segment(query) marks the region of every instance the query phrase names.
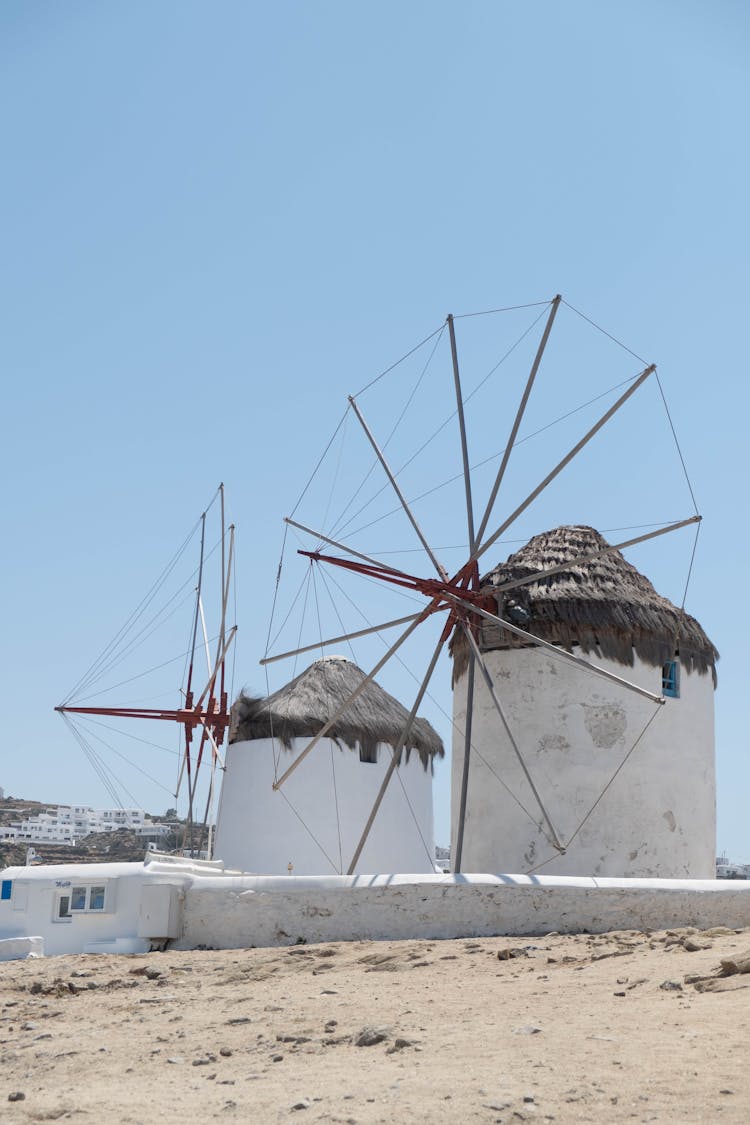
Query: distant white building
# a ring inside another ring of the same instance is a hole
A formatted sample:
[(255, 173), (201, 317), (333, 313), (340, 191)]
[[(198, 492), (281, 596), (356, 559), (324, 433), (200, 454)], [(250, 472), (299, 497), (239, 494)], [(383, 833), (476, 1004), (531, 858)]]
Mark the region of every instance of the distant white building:
[(111, 833), (123, 828), (133, 831), (139, 836), (161, 839), (170, 833), (169, 826), (150, 820), (142, 809), (112, 809), (96, 810), (88, 806), (59, 806), (36, 815), (0, 827), (0, 840), (28, 843), (47, 843), (73, 846), (79, 840), (91, 834)]

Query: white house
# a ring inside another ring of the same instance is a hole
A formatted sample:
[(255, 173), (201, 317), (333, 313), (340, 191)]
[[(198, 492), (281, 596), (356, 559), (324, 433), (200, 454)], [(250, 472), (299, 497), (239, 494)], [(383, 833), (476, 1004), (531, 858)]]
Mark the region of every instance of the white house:
[(160, 838), (169, 834), (169, 827), (150, 820), (142, 809), (113, 809), (95, 810), (88, 806), (59, 806), (36, 815), (12, 822), (7, 826), (0, 827), (0, 837), (9, 841), (71, 845), (90, 834), (109, 833), (125, 828), (134, 831), (137, 835), (155, 838)]

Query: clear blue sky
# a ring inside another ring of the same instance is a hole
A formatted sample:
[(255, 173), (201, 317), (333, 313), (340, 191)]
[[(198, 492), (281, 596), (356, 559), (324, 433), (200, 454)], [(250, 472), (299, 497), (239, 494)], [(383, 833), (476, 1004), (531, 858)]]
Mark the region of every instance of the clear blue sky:
[[(52, 709), (123, 621), (223, 478), (238, 528), (238, 681), (258, 691), (283, 524), (345, 405), (346, 398), (443, 321), (447, 315), (563, 296), (659, 368), (704, 521), (687, 604), (722, 652), (716, 705), (720, 848), (750, 862), (745, 667), (749, 616), (741, 589), (750, 545), (745, 517), (747, 422), (746, 312), (750, 13), (742, 2), (578, 3), (239, 3), (64, 3), (6, 0), (0, 11), (0, 108), (2, 249), (0, 354), (3, 374), (3, 674), (7, 711), (0, 780), (7, 793), (47, 801), (108, 805), (108, 796)], [(572, 479), (582, 500), (540, 513), (519, 535), (596, 515), (605, 527), (690, 515), (690, 504), (661, 463), (667, 449), (635, 420), (615, 434), (605, 473), (583, 467)], [(679, 601), (687, 557), (685, 540), (673, 557), (661, 546), (632, 558), (664, 592)], [(585, 400), (574, 338), (563, 333), (551, 367), (574, 404)], [(512, 408), (504, 396), (472, 421), (477, 449), (506, 434)], [(438, 837), (447, 841), (447, 775), (443, 766), (437, 777)], [(167, 793), (144, 786), (133, 794), (156, 812), (171, 803)], [(434, 690), (448, 710), (451, 690), (445, 677)], [(601, 388), (618, 381), (600, 370)]]

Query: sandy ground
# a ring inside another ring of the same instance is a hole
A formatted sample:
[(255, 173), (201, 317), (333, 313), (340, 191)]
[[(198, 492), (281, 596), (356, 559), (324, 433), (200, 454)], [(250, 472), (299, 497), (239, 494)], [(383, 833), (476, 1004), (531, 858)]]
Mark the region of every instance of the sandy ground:
[(750, 931), (718, 930), (526, 938), (329, 944), (272, 949), (156, 953), (139, 957), (73, 956), (0, 964), (0, 1123), (64, 1120), (151, 1124), (155, 1121), (303, 1122), (452, 1122), (729, 1122), (750, 1122), (750, 971), (719, 978), (720, 962), (750, 956)]

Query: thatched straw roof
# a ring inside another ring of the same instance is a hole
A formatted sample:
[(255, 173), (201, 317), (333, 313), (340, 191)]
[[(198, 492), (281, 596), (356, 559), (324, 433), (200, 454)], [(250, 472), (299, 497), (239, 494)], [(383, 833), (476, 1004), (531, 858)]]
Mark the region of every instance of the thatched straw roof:
[[(625, 665), (633, 665), (634, 654), (647, 663), (658, 667), (677, 656), (686, 671), (711, 672), (716, 684), (715, 664), (719, 654), (696, 619), (657, 593), (650, 581), (625, 559), (619, 551), (613, 551), (590, 562), (496, 595), (499, 614), (532, 634), (571, 651), (575, 644), (585, 654), (591, 653)], [(481, 580), (485, 591), (533, 575), (607, 546), (606, 540), (593, 528), (582, 526), (564, 526), (536, 536)], [(480, 646), (484, 650), (523, 647), (530, 643), (485, 620), (482, 625)], [(462, 675), (467, 663), (466, 644), (458, 633), (454, 645), (454, 682)]]
[[(329, 657), (315, 662), (288, 684), (266, 698), (255, 698), (242, 693), (233, 705), (230, 729), (230, 742), (272, 738), (277, 739), (289, 750), (295, 738), (311, 738), (319, 732), (330, 716), (335, 713), (366, 676), (354, 663), (340, 657)], [(359, 746), (362, 760), (376, 762), (378, 743), (396, 747), (408, 718), (408, 711), (373, 680), (351, 704), (326, 736), (354, 750)], [(426, 769), (435, 757), (443, 757), (443, 742), (428, 721), (417, 717), (413, 722), (406, 750), (407, 762), (412, 751), (417, 752)]]

